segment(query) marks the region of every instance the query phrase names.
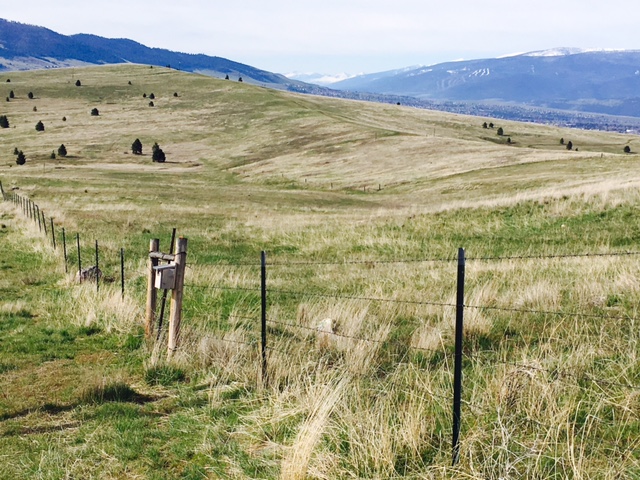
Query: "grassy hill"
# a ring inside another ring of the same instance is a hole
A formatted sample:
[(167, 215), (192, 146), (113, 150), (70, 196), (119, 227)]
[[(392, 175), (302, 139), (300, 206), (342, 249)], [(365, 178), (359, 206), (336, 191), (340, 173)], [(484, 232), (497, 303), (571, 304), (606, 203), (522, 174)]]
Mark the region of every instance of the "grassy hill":
[[(98, 239), (106, 278), (119, 278), (119, 248), (126, 249), (127, 293), (122, 301), (117, 283), (105, 282), (97, 294), (93, 285), (77, 285), (39, 228), (9, 202), (0, 204), (2, 249), (0, 288), (0, 478), (489, 478), (634, 478), (640, 475), (640, 371), (637, 323), (640, 235), (638, 223), (640, 142), (637, 137), (460, 116), (401, 107), (297, 95), (160, 68), (129, 65), (4, 74), (0, 82), (10, 99), (0, 110), (11, 126), (1, 130), (0, 179), (5, 190), (30, 198), (72, 238), (80, 232), (85, 265)], [(182, 344), (173, 361), (166, 361), (164, 336), (154, 344), (143, 337), (146, 254), (150, 238), (159, 238), (165, 251), (172, 227), (190, 240)], [(466, 323), (461, 460), (451, 468), (451, 412), (457, 247), (467, 248)], [(267, 251), (269, 298), (269, 385), (260, 382), (260, 339), (259, 251)], [(324, 318), (332, 318), (336, 334), (319, 340), (315, 328)], [(156, 141), (167, 155), (165, 164), (151, 162), (151, 146)], [(15, 165), (14, 147), (25, 152), (27, 164)], [(141, 157), (130, 152), (136, 137), (144, 144)], [(68, 157), (49, 158), (64, 143)], [(575, 145), (569, 152), (559, 139)]]

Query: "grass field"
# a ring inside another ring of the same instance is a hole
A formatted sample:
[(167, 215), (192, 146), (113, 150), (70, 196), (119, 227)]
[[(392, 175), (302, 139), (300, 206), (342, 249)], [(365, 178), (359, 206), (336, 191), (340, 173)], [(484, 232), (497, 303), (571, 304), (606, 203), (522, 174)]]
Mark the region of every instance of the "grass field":
[[(80, 232), (87, 260), (97, 239), (102, 249), (101, 265), (107, 277), (118, 278), (120, 247), (126, 250), (127, 294), (122, 301), (117, 282), (103, 284), (100, 290), (73, 282), (75, 253), (71, 252), (70, 274), (41, 231), (10, 202), (0, 203), (0, 478), (493, 478), (640, 478), (640, 355), (637, 306), (640, 300), (640, 188), (640, 140), (634, 136), (485, 119), (403, 107), (297, 95), (155, 67), (128, 65), (2, 74), (0, 84), (16, 96), (0, 108), (11, 128), (0, 130), (0, 179), (5, 191), (30, 198), (71, 237)], [(144, 340), (145, 268), (149, 238), (159, 238), (165, 250), (173, 227), (189, 241), (182, 344), (173, 361), (166, 361), (164, 338), (156, 343)], [(451, 414), (457, 247), (465, 247), (467, 258), (461, 463), (451, 467)], [(269, 385), (260, 382), (259, 251), (267, 251), (269, 296)], [(318, 338), (316, 325), (331, 317), (337, 334)], [(166, 164), (151, 162), (151, 145), (156, 141), (167, 155)], [(14, 148), (25, 151), (27, 164), (15, 165)], [(130, 152), (136, 137), (144, 143), (141, 157)], [(69, 156), (50, 158), (62, 143)], [(561, 137), (578, 148), (569, 152), (560, 142)], [(484, 120), (496, 123), (494, 130), (482, 128)]]

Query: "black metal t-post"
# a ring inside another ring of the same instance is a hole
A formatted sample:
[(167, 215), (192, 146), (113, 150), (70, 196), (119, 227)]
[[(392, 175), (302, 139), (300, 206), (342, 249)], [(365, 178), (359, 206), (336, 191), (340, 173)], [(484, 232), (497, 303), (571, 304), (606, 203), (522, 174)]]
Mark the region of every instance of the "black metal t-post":
[(454, 386), (453, 416), (452, 461), (452, 465), (456, 465), (459, 461), (460, 443), (461, 407), (462, 381), (463, 341), (463, 322), (464, 304), (465, 250), (459, 247), (458, 254), (457, 289), (456, 314), (455, 345)]
[(262, 367), (262, 377), (263, 385), (266, 387), (268, 383), (267, 364), (267, 354), (266, 352), (267, 348), (266, 344), (267, 344), (266, 320), (267, 314), (266, 269), (266, 254), (264, 250), (261, 253), (261, 345)]

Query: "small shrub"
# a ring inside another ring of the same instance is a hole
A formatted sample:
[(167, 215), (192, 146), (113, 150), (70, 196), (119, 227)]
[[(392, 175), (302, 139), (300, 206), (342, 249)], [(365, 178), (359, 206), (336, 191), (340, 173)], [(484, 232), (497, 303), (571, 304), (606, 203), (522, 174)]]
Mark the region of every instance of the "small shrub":
[(35, 105), (33, 108), (34, 113), (35, 112), (37, 112), (37, 108)]
[(572, 141), (568, 141), (570, 142), (567, 142), (566, 147), (567, 150), (572, 150), (573, 148), (573, 146)]
[(19, 151), (17, 147), (15, 147), (14, 150), (13, 154), (16, 155), (20, 154), (19, 153)]
[(66, 122), (67, 119), (66, 116), (63, 116), (62, 119), (63, 122)]
[(128, 81), (128, 85), (132, 85), (132, 82), (130, 81)]
[(15, 97), (14, 91), (12, 89), (9, 94), (9, 98), (12, 99), (16, 98)]
[(99, 110), (97, 108), (93, 108), (91, 111), (91, 115), (94, 116), (99, 116)]
[(243, 81), (242, 77), (239, 77), (238, 82), (243, 82)]
[(145, 93), (143, 93), (143, 98), (147, 98), (147, 94)]
[(560, 145), (564, 145), (565, 143), (565, 142), (564, 138), (561, 138), (560, 141)]
[(50, 155), (50, 159), (52, 159), (52, 160), (56, 159), (56, 155), (55, 151), (52, 151)]
[(488, 127), (488, 126), (487, 122), (484, 122), (482, 126), (482, 128), (487, 129)]
[(8, 97), (6, 97), (6, 102), (9, 102), (10, 100), (10, 98)]
[(624, 147), (624, 153), (631, 153), (631, 150), (630, 145), (629, 147), (628, 145)]
[(174, 92), (173, 96), (176, 97), (178, 97), (178, 93), (176, 92)]
[(17, 165), (24, 165), (26, 162), (26, 157), (24, 153), (20, 150), (17, 155), (16, 162)]
[(150, 101), (149, 103), (149, 107), (153, 107), (155, 106), (153, 101)]

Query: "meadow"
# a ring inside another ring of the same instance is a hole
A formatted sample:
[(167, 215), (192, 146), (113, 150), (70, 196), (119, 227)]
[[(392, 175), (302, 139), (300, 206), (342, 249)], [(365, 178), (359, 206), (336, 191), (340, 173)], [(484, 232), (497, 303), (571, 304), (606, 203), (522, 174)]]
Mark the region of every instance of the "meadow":
[[(298, 95), (156, 67), (124, 65), (1, 74), (0, 83), (10, 98), (0, 110), (11, 126), (0, 130), (0, 180), (5, 191), (30, 198), (71, 235), (81, 233), (85, 257), (90, 258), (93, 240), (100, 240), (104, 276), (117, 278), (120, 247), (126, 250), (127, 294), (122, 300), (117, 282), (96, 286), (74, 282), (73, 251), (67, 274), (60, 254), (12, 202), (0, 203), (0, 478), (321, 478), (640, 478), (640, 354), (638, 326), (640, 233), (640, 140), (636, 136), (503, 121), (386, 105)], [(189, 240), (182, 341), (171, 361), (166, 359), (166, 340), (143, 338), (148, 240), (159, 237), (166, 252), (172, 228)], [(457, 248), (467, 249), (461, 450), (459, 464), (451, 466), (451, 417)], [(268, 266), (269, 383), (263, 383), (260, 368), (260, 251), (266, 251)], [(331, 317), (336, 333), (319, 341), (316, 326)], [(151, 162), (151, 147), (156, 141), (168, 156), (165, 163)], [(27, 164), (16, 166), (14, 148), (25, 152)], [(143, 155), (130, 153), (136, 137), (143, 143)], [(63, 143), (68, 156), (50, 158)], [(570, 152), (559, 139), (574, 143)]]

